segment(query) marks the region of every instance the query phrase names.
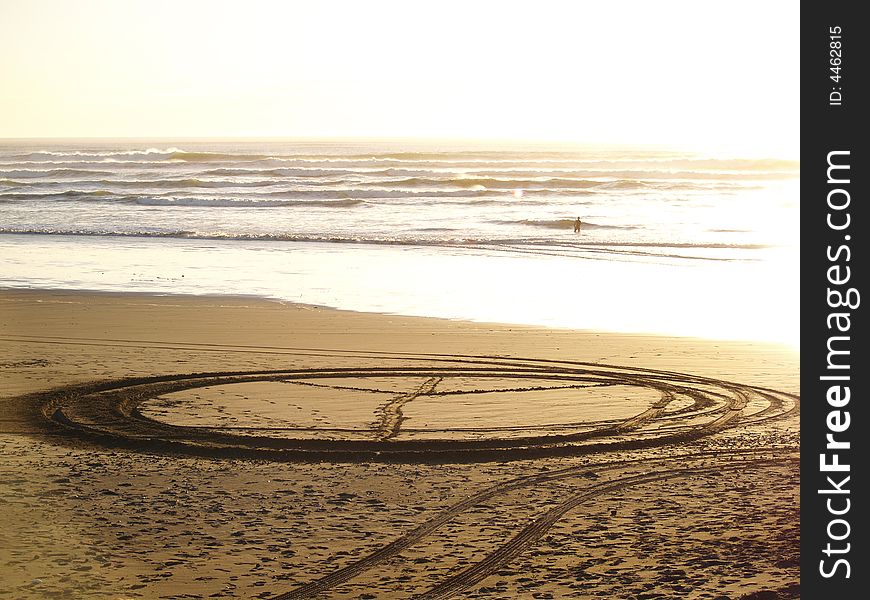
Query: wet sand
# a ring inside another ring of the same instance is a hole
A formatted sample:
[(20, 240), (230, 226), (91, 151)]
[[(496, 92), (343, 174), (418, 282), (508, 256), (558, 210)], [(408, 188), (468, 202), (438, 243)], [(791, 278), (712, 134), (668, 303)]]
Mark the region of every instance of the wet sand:
[(309, 598), (794, 598), (799, 596), (798, 354), (770, 345), (534, 328), (355, 313), (244, 298), (165, 297), (59, 292), (3, 291), (0, 295), (0, 598)]

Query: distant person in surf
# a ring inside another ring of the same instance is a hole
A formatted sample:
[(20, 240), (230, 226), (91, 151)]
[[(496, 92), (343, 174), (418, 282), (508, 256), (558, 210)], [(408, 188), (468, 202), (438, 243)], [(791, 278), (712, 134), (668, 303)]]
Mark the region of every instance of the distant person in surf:
[(577, 217), (574, 223), (574, 232), (578, 234), (581, 230), (581, 221), (579, 217)]

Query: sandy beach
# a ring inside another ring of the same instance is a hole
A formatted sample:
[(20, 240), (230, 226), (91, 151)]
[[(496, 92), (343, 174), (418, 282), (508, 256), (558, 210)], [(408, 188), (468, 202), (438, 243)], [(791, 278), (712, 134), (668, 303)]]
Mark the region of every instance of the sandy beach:
[[(0, 48), (7, 63), (0, 109), (0, 600), (147, 600), (168, 599), (503, 600), (797, 600), (801, 596), (800, 393), (802, 250), (800, 108), (800, 10), (783, 1), (701, 11), (685, 0), (656, 3), (472, 3), (212, 1), (7, 1), (0, 10)], [(811, 528), (804, 503), (804, 555), (814, 533), (848, 544), (859, 530), (850, 516)], [(847, 27), (829, 26), (830, 79), (848, 78)], [(859, 249), (847, 234), (828, 270), (830, 285), (850, 285), (847, 264)], [(827, 235), (845, 235), (852, 207), (845, 187), (836, 207), (828, 193)], [(841, 411), (815, 421), (848, 440), (860, 418)], [(834, 150), (827, 179), (849, 177), (851, 150)], [(861, 336), (828, 337), (829, 363)], [(825, 91), (838, 114), (845, 93)], [(805, 568), (804, 596), (814, 583)]]
[(20, 291), (0, 291), (0, 575), (0, 598), (639, 598), (756, 599), (799, 597), (798, 353), (780, 346), (474, 323), (350, 312), (250, 298)]

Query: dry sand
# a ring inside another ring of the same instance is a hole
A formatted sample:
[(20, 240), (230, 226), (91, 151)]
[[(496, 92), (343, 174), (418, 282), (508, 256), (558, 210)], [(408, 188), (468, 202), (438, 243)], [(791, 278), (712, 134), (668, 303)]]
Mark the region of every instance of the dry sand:
[(353, 313), (244, 298), (165, 297), (5, 290), (0, 297), (0, 598), (708, 598), (799, 598), (798, 355), (778, 346), (542, 329)]

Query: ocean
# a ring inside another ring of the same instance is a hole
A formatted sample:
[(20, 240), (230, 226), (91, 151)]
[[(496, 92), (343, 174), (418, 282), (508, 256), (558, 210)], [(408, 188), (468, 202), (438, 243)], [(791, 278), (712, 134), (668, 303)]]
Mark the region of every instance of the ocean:
[(797, 346), (799, 307), (799, 164), (792, 160), (704, 155), (664, 149), (385, 141), (8, 141), (0, 142), (0, 286), (11, 288), (55, 288), (127, 292), (249, 295), (352, 310), (548, 326), (779, 342)]

